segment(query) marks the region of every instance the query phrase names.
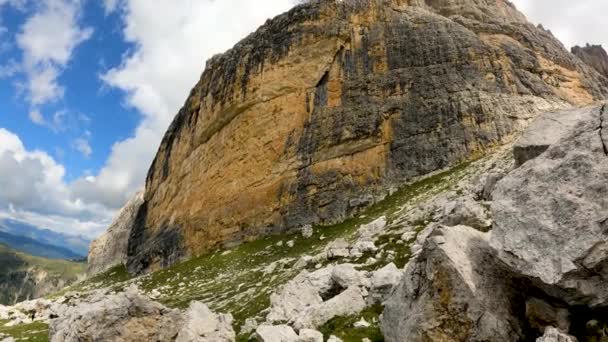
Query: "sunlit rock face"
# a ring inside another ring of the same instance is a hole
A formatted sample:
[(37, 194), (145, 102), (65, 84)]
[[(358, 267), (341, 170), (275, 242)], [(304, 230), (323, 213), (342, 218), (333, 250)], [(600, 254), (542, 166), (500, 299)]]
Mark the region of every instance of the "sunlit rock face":
[(485, 153), (488, 148), (506, 141), (539, 112), (566, 106), (588, 104), (607, 95), (608, 81), (571, 54), (548, 31), (530, 24), (508, 1), (454, 0), (326, 0), (309, 2), (271, 20), (227, 52), (212, 58), (167, 132), (147, 177), (145, 196), (129, 238), (127, 258), (130, 271), (138, 273), (160, 268), (220, 246), (297, 228), (310, 223), (332, 223), (351, 215), (399, 183)]

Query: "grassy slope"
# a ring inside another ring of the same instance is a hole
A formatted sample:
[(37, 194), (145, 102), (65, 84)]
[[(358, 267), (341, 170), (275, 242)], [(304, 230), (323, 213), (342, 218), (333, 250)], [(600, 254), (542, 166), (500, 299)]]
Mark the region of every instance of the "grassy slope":
[[(430, 196), (450, 189), (471, 170), (468, 163), (408, 185), (364, 211), (356, 217), (332, 226), (317, 226), (313, 236), (307, 240), (298, 234), (270, 236), (260, 240), (244, 244), (227, 251), (218, 251), (136, 279), (131, 279), (124, 267), (117, 267), (84, 282), (76, 284), (54, 295), (58, 296), (71, 291), (86, 291), (108, 287), (119, 290), (134, 282), (148, 293), (155, 294), (157, 300), (171, 307), (184, 308), (193, 300), (199, 300), (208, 304), (215, 312), (228, 312), (234, 314), (237, 333), (245, 319), (258, 316), (270, 305), (270, 295), (277, 287), (291, 279), (300, 271), (291, 267), (303, 255), (314, 255), (320, 252), (335, 238), (355, 239), (355, 233), (360, 225), (368, 223), (381, 216), (386, 215), (390, 224), (402, 208), (413, 205)], [(358, 330), (352, 329), (352, 323), (361, 317), (347, 317), (334, 319), (320, 329), (327, 337), (332, 334), (339, 336), (346, 342), (360, 342), (364, 336), (376, 342), (382, 340), (377, 321), (382, 307), (373, 307), (361, 314), (369, 322), (375, 322), (369, 329)], [(384, 253), (375, 263), (367, 266), (368, 271), (378, 269), (393, 261), (402, 268), (409, 259), (409, 246), (399, 242), (400, 234), (389, 231), (379, 239), (384, 251), (393, 251), (395, 256), (389, 260), (388, 253)], [(285, 245), (289, 241), (294, 241), (294, 247), (290, 248)], [(239, 340), (247, 340), (242, 335)]]
[(0, 303), (5, 304), (11, 304), (14, 300), (16, 294), (20, 293), (18, 300), (22, 300), (26, 299), (34, 293), (36, 285), (31, 280), (27, 281), (29, 271), (33, 269), (48, 273), (47, 279), (51, 280), (62, 279), (69, 283), (77, 281), (80, 275), (84, 274), (86, 265), (84, 263), (80, 263), (57, 259), (49, 259), (28, 255), (24, 253), (15, 251), (4, 245), (0, 244)]

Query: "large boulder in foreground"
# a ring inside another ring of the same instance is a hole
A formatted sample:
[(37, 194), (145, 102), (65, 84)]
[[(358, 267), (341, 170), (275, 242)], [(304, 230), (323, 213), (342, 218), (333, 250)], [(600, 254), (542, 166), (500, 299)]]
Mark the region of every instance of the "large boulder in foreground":
[(135, 194), (119, 212), (107, 231), (101, 236), (91, 243), (88, 256), (87, 276), (93, 276), (108, 270), (113, 267), (127, 262), (127, 252), (129, 236), (138, 212), (144, 200), (143, 195), (143, 191)]
[(509, 273), (496, 263), (493, 252), (488, 243), (488, 235), (466, 226), (436, 228), (425, 243), (421, 253), (409, 263), (400, 284), (392, 295), (385, 303), (385, 310), (381, 319), (382, 330), (387, 342), (446, 341), (518, 341), (523, 338), (523, 326), (518, 318), (518, 309), (514, 303), (520, 303), (519, 293)]
[(539, 156), (527, 162), (501, 180), (493, 194), (492, 213), (495, 224), (491, 233), (490, 245), (498, 251), (498, 257), (516, 273), (533, 281), (551, 295), (563, 299), (570, 305), (603, 306), (608, 304), (608, 228), (608, 117), (605, 106), (581, 109), (572, 113), (578, 122), (566, 134)]
[(119, 342), (142, 341), (211, 342), (231, 342), (235, 340), (235, 334), (232, 328), (232, 316), (212, 313), (205, 305), (199, 302), (192, 302), (189, 309), (183, 313), (178, 310), (170, 309), (140, 294), (136, 287), (132, 286), (123, 293), (108, 295), (99, 292), (67, 311), (61, 316), (51, 321), (49, 328), (51, 342), (110, 341)]

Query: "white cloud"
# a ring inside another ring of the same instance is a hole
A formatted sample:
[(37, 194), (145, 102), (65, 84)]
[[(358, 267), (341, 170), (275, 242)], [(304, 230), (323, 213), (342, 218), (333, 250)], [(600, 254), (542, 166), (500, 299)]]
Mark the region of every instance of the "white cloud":
[(39, 110), (33, 109), (35, 110), (30, 111), (29, 116), (30, 120), (34, 123), (38, 125), (43, 125), (45, 124), (45, 120), (43, 116)]
[(25, 21), (16, 39), (18, 47), (23, 51), (23, 68), (28, 78), (26, 86), (31, 104), (35, 107), (62, 98), (65, 89), (58, 83), (58, 78), (72, 57), (75, 48), (80, 44), (90, 38), (93, 32), (91, 28), (80, 27), (79, 22), (80, 13), (82, 4), (80, 0), (46, 0), (40, 2), (36, 12)]
[(569, 48), (575, 45), (583, 45), (587, 43), (592, 43), (596, 44), (603, 43), (604, 46), (608, 46), (608, 26), (606, 26), (606, 14), (608, 11), (608, 2), (603, 0), (511, 0), (532, 22), (541, 23), (545, 28), (549, 29)]
[(92, 155), (93, 151), (91, 146), (89, 140), (91, 136), (91, 133), (87, 131), (82, 137), (75, 139), (73, 143), (73, 147), (85, 157), (88, 158)]
[(123, 33), (126, 40), (134, 44), (135, 49), (123, 59), (121, 65), (104, 72), (101, 77), (109, 86), (124, 90), (127, 104), (137, 109), (142, 114), (142, 121), (131, 138), (117, 143), (113, 147), (112, 152), (103, 169), (94, 177), (79, 180), (76, 187), (78, 195), (91, 201), (98, 201), (110, 207), (120, 207), (131, 194), (143, 186), (146, 174), (163, 135), (172, 119), (184, 102), (190, 90), (198, 80), (208, 58), (231, 47), (271, 17), (289, 9), (292, 5), (292, 0), (255, 1), (245, 0), (224, 0), (220, 1), (190, 0), (160, 1), (138, 0), (123, 0), (119, 5), (125, 24)]
[(9, 217), (22, 220), (31, 224), (41, 227), (49, 228), (68, 233), (85, 234), (89, 236), (94, 236), (102, 231), (109, 221), (112, 215), (112, 211), (100, 205), (87, 203), (73, 194), (70, 184), (66, 184), (64, 178), (66, 169), (45, 152), (35, 150), (31, 151), (26, 149), (18, 136), (0, 127), (0, 194), (0, 217)]

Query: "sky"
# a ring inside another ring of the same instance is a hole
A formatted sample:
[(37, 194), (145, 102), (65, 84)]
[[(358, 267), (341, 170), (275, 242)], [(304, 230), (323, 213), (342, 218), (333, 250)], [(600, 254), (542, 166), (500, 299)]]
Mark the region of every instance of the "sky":
[[(0, 219), (9, 218), (60, 232), (93, 238), (105, 230), (118, 209), (137, 191), (143, 187), (147, 171), (165, 131), (203, 70), (207, 59), (226, 50), (269, 18), (290, 9), (295, 0), (0, 0)], [(608, 13), (608, 2), (604, 0), (514, 0), (515, 4), (535, 23), (542, 23), (568, 46), (590, 42), (608, 44), (608, 30), (602, 25), (603, 13)]]

